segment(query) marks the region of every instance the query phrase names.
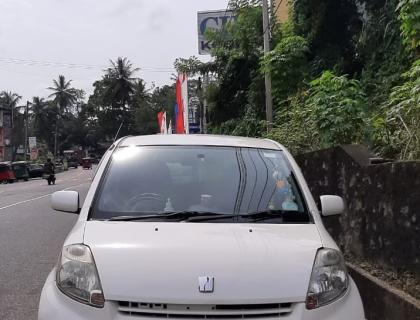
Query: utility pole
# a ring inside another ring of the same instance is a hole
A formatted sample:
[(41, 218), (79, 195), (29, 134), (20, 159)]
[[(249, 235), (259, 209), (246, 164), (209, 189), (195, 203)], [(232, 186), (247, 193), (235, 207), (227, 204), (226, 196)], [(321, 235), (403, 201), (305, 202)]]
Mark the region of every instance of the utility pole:
[[(267, 129), (269, 132), (272, 128), (273, 122), (273, 104), (272, 95), (271, 76), (268, 70), (265, 73), (265, 78), (266, 100), (266, 111)], [(264, 54), (267, 54), (270, 50), (270, 32), (269, 11), (268, 0), (262, 0), (263, 22), (264, 49)]]
[(209, 82), (209, 77), (208, 72), (206, 72), (203, 77), (203, 83), (204, 91), (203, 89), (204, 94), (203, 109), (202, 120), (203, 128), (203, 133), (206, 134), (207, 134), (207, 115), (208, 109), (207, 90)]
[(56, 120), (54, 136), (54, 155), (55, 159), (57, 157), (58, 141), (58, 125), (60, 109), (60, 105), (61, 104), (57, 103), (57, 111)]
[(24, 143), (24, 161), (28, 160), (27, 159), (27, 153), (28, 135), (28, 112), (30, 103), (28, 100), (25, 109), (24, 117), (25, 121), (25, 126)]

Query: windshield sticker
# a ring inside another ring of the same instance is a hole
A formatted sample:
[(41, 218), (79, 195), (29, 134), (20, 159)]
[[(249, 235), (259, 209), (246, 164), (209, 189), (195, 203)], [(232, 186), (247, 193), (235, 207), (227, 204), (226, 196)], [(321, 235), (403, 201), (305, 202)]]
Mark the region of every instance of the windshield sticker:
[(298, 205), (294, 202), (289, 200), (282, 202), (282, 209), (288, 211), (298, 211)]
[(273, 153), (263, 152), (264, 157), (269, 158), (277, 158), (277, 154), (275, 153)]

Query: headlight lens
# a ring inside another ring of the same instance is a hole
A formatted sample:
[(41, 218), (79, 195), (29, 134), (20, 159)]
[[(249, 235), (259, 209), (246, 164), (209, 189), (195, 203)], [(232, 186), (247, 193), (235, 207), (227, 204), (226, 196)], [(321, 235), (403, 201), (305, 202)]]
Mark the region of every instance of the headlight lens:
[(63, 293), (76, 300), (96, 307), (103, 307), (105, 301), (100, 281), (97, 270), (90, 248), (81, 244), (77, 244), (64, 247), (62, 252), (57, 270), (57, 284), (59, 288)]
[(318, 250), (313, 268), (309, 286), (306, 301), (306, 305), (307, 309), (314, 309), (332, 302), (341, 297), (348, 288), (348, 276), (343, 256), (339, 251), (332, 249), (322, 249)]

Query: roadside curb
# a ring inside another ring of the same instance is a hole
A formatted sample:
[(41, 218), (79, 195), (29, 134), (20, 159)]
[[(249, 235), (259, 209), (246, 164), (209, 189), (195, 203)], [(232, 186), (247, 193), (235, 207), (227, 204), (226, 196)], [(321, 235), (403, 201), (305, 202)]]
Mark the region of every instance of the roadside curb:
[(373, 276), (361, 268), (351, 263), (347, 263), (350, 274), (356, 283), (361, 295), (365, 311), (366, 320), (420, 320), (420, 301), (402, 291), (395, 288), (389, 285), (385, 282)]

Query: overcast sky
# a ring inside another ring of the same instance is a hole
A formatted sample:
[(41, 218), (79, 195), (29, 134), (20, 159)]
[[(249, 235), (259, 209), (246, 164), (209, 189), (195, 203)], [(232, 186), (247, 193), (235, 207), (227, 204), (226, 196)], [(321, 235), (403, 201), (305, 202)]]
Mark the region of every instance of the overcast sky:
[(0, 0), (0, 91), (6, 90), (15, 92), (23, 96), (22, 102), (35, 96), (47, 97), (50, 93), (46, 89), (60, 73), (73, 80), (73, 87), (84, 89), (90, 95), (93, 81), (100, 78), (110, 59), (115, 59), (119, 56), (126, 57), (137, 67), (146, 69), (136, 74), (147, 82), (149, 89), (153, 83), (159, 86), (169, 83), (175, 58), (180, 57), (198, 56), (197, 47), (197, 11), (220, 9), (226, 9), (228, 0)]

